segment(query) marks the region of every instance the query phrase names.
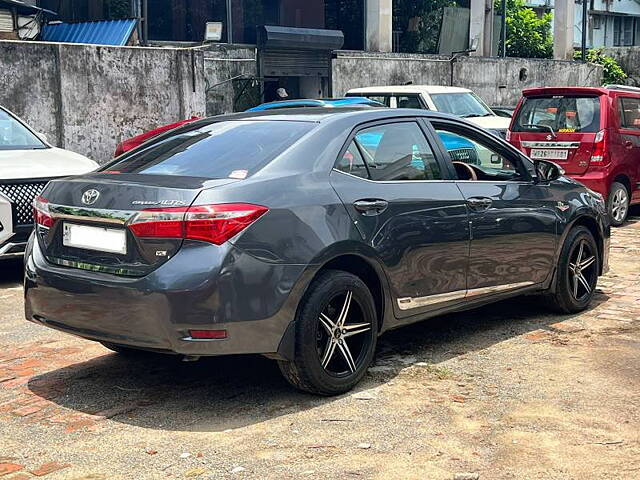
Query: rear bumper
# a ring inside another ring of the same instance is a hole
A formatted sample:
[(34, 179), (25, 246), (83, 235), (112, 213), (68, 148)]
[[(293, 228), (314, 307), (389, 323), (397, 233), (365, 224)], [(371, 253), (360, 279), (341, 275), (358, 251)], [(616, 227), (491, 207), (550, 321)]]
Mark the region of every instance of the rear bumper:
[(610, 187), (610, 183), (608, 175), (604, 172), (588, 172), (583, 175), (568, 175), (573, 179), (583, 184), (590, 189), (602, 195), (606, 199), (608, 198)]
[[(277, 353), (282, 338), (295, 313), (296, 302), (291, 292), (304, 269), (303, 265), (285, 265), (263, 262), (227, 244), (221, 247), (205, 244), (185, 245), (175, 257), (144, 278), (128, 278), (52, 265), (46, 261), (36, 242), (30, 242), (25, 257), (25, 313), (27, 320), (88, 339), (187, 355), (216, 355), (258, 353)], [(225, 329), (228, 338), (220, 340), (191, 340), (189, 329)]]

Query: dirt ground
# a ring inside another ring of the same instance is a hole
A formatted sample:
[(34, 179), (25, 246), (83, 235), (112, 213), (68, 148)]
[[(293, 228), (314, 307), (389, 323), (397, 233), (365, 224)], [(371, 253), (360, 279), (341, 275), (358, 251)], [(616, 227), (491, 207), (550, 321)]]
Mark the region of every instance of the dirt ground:
[(127, 360), (95, 344), (31, 324), (23, 320), (20, 264), (0, 264), (0, 479), (9, 480), (36, 478), (90, 480), (175, 478), (214, 479), (456, 479), (640, 479), (640, 221), (636, 220), (614, 231), (610, 274), (600, 280), (598, 293), (591, 310), (576, 316), (554, 316), (542, 310), (535, 297), (516, 299), (473, 311), (443, 317), (386, 334), (381, 338), (375, 364), (357, 391), (335, 398), (318, 398), (293, 391), (280, 376), (275, 363), (260, 357), (213, 358), (190, 364), (152, 355)]

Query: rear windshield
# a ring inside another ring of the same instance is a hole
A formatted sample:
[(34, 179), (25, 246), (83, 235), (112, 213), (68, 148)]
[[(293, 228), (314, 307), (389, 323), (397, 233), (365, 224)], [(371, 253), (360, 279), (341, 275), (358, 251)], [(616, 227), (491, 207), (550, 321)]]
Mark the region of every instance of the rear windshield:
[(244, 178), (262, 168), (313, 128), (316, 124), (309, 122), (279, 121), (228, 121), (214, 123), (198, 129), (174, 135), (107, 167), (110, 172), (188, 176), (210, 178)]
[(579, 132), (586, 133), (592, 133), (600, 130), (600, 102), (598, 96), (550, 96), (546, 97), (534, 97), (526, 98), (518, 112), (512, 130), (519, 132), (527, 131), (538, 132), (550, 132), (551, 128), (554, 132), (565, 133)]

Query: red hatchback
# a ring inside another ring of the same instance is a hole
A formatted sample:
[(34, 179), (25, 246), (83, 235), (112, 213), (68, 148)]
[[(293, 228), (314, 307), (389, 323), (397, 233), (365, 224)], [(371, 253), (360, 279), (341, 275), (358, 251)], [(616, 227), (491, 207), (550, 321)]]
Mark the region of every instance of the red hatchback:
[(612, 226), (620, 226), (626, 219), (630, 204), (640, 203), (640, 192), (638, 188), (640, 180), (640, 89), (623, 86), (609, 86), (604, 88), (576, 87), (537, 88), (525, 90), (514, 114), (507, 139), (532, 159), (543, 159), (557, 162), (569, 175), (606, 198)]

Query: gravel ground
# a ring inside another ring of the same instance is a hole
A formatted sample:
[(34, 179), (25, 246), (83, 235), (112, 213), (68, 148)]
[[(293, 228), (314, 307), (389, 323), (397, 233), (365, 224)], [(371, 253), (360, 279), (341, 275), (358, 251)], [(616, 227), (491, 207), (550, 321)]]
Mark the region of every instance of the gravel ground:
[(640, 220), (614, 231), (611, 272), (601, 280), (592, 309), (578, 316), (557, 316), (542, 310), (535, 297), (519, 298), (468, 312), (450, 315), (388, 333), (381, 338), (374, 366), (356, 391), (336, 398), (319, 398), (295, 392), (281, 378), (275, 363), (260, 357), (212, 358), (189, 364), (151, 355), (125, 359), (95, 344), (24, 322), (20, 264), (0, 264), (0, 476), (1, 480), (52, 479), (153, 479), (157, 478), (362, 479), (640, 479)]

